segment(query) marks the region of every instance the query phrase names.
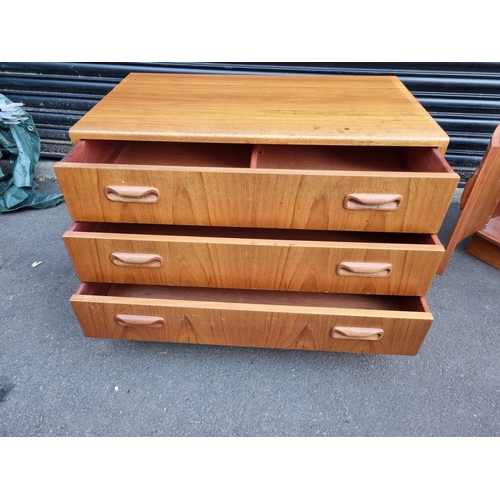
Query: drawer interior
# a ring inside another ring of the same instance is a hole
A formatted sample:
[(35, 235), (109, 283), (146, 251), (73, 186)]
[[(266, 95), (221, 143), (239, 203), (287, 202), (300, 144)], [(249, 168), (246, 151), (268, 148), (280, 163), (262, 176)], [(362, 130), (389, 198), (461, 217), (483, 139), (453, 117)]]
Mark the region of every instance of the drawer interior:
[(436, 148), (416, 147), (412, 148), (373, 146), (321, 146), (299, 145), (268, 145), (164, 142), (83, 140), (78, 143), (62, 161), (66, 163), (89, 163), (143, 166), (230, 168), (234, 168), (321, 171), (409, 172), (428, 172), (453, 174), (454, 172), (440, 154)]
[(350, 171), (355, 170), (372, 172), (430, 172), (453, 173), (452, 169), (443, 159), (437, 149), (421, 147), (409, 148), (373, 146), (318, 146), (282, 145), (259, 145), (254, 152), (257, 158), (256, 163), (257, 168), (273, 169), (327, 170)]
[(253, 149), (253, 145), (245, 144), (189, 143), (134, 141), (120, 141), (82, 140), (70, 151), (62, 161), (64, 162), (133, 165), (160, 166), (203, 167), (216, 167), (249, 168)]
[(86, 295), (106, 297), (132, 298), (147, 301), (153, 299), (234, 304), (251, 304), (265, 306), (277, 306), (353, 309), (416, 312), (430, 313), (424, 297), (348, 294), (299, 292), (279, 291), (249, 290), (191, 287), (179, 287), (152, 285), (138, 285), (95, 283), (82, 283), (75, 295)]
[(441, 244), (438, 238), (435, 234), (405, 233), (390, 233), (346, 231), (297, 230), (287, 229), (249, 228), (200, 226), (187, 226), (165, 225), (85, 222), (75, 222), (70, 229), (71, 233), (91, 233), (137, 235), (172, 236), (203, 238), (217, 238), (263, 240), (268, 240), (312, 242), (352, 242), (369, 243), (436, 246)]

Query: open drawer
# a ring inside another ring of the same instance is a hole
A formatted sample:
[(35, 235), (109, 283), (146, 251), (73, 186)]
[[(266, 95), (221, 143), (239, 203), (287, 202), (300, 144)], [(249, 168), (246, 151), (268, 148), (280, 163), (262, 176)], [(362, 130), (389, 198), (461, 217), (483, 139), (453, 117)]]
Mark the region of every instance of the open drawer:
[(80, 281), (118, 283), (297, 291), (405, 295), (426, 295), (445, 251), (436, 235), (395, 233), (342, 232), (328, 231), (149, 225), (76, 222), (63, 237)]
[(254, 227), (428, 233), (437, 233), (448, 208), (459, 179), (436, 148), (415, 147), (270, 145), (227, 144), (84, 140), (79, 142), (65, 158), (54, 167), (72, 218), (79, 221), (119, 222), (188, 225)]
[(71, 303), (85, 335), (89, 337), (150, 341), (329, 351), (387, 354), (416, 355), (433, 321), (424, 298), (416, 297), (375, 296), (216, 289), (83, 283), (71, 298)]

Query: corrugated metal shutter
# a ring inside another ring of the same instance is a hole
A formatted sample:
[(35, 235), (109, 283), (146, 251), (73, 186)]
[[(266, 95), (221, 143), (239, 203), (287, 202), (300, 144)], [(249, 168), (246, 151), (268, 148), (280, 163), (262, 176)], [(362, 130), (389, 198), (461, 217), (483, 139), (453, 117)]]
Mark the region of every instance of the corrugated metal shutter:
[(461, 176), (463, 185), (480, 162), (494, 128), (500, 124), (500, 63), (4, 63), (0, 63), (0, 92), (12, 100), (24, 102), (26, 110), (33, 116), (42, 141), (42, 158), (61, 158), (70, 148), (68, 129), (130, 72), (238, 73), (379, 75), (388, 74), (398, 76), (419, 101), (445, 130), (451, 139), (446, 159)]

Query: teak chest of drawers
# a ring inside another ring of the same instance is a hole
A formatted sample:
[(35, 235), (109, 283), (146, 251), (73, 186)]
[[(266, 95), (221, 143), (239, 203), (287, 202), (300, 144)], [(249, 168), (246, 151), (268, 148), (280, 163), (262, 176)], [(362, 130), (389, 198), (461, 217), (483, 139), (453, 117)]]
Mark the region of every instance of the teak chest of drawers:
[(424, 299), (445, 251), (436, 235), (442, 223), (459, 179), (443, 158), (449, 138), (396, 77), (255, 76), (130, 74), (69, 131), (74, 147), (55, 168), (74, 225), (63, 235), (81, 284), (70, 300), (85, 335), (91, 337), (241, 346), (410, 355), (417, 353), (433, 319)]

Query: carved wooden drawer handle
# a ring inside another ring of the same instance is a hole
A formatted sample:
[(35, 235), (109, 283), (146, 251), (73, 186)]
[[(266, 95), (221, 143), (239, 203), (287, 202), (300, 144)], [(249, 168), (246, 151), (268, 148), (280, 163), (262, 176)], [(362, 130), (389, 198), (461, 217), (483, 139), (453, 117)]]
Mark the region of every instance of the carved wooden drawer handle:
[(159, 192), (156, 188), (141, 186), (107, 186), (105, 189), (105, 195), (110, 201), (121, 202), (148, 203), (157, 203), (159, 200)]
[(386, 277), (390, 275), (392, 270), (392, 265), (388, 263), (353, 262), (341, 262), (337, 268), (337, 273), (339, 276), (360, 277)]
[(344, 200), (344, 208), (352, 210), (369, 210), (390, 211), (397, 210), (401, 205), (403, 197), (398, 194), (348, 194)]
[(165, 321), (162, 317), (148, 316), (133, 315), (117, 314), (114, 319), (116, 323), (120, 326), (127, 327), (138, 327), (157, 328), (161, 328), (165, 326)]
[(384, 333), (383, 329), (375, 328), (346, 327), (345, 327), (338, 326), (333, 328), (331, 334), (332, 338), (336, 339), (357, 340), (368, 340), (372, 341), (381, 339)]
[(163, 266), (163, 262), (161, 255), (149, 254), (123, 253), (115, 252), (110, 255), (110, 259), (113, 264), (117, 266), (124, 267), (137, 267), (158, 268)]

